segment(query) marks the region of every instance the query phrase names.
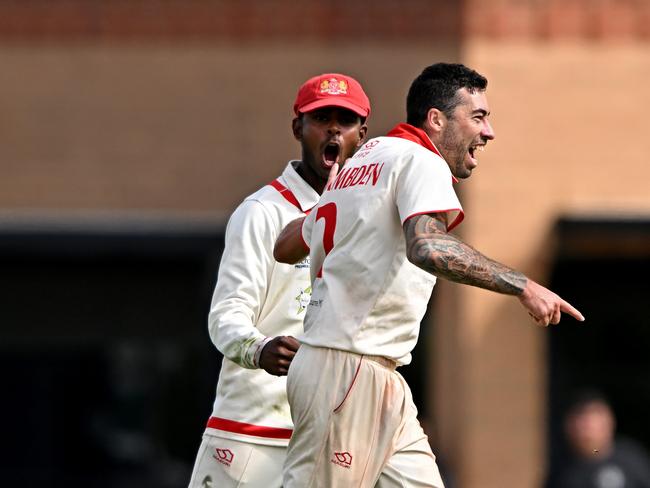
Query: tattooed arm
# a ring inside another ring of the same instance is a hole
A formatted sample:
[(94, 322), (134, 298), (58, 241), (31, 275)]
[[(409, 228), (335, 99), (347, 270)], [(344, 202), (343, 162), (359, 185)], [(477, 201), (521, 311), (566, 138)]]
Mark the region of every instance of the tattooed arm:
[(520, 295), (526, 286), (527, 278), (521, 273), (488, 258), (446, 231), (447, 226), (446, 213), (430, 215), (418, 215), (406, 221), (404, 225), (408, 259), (417, 266), (437, 276), (451, 281), (483, 288), (500, 293), (512, 295)]
[(585, 320), (581, 313), (554, 293), (526, 277), (525, 275), (487, 257), (447, 232), (447, 213), (417, 215), (407, 220), (404, 225), (408, 259), (417, 266), (439, 277), (460, 283), (487, 289), (498, 293), (517, 296), (524, 307), (537, 323), (544, 326), (559, 323), (561, 312), (567, 313), (579, 320)]

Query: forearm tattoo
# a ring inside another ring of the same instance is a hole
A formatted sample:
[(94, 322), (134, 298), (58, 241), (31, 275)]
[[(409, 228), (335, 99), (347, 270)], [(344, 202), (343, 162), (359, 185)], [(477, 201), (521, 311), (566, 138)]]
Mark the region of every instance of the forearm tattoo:
[(439, 277), (460, 283), (479, 287), (504, 294), (515, 295), (521, 294), (526, 286), (527, 280), (526, 276), (519, 272), (488, 258), (446, 231), (446, 214), (433, 214), (416, 216), (409, 219), (404, 225), (408, 259), (419, 267)]

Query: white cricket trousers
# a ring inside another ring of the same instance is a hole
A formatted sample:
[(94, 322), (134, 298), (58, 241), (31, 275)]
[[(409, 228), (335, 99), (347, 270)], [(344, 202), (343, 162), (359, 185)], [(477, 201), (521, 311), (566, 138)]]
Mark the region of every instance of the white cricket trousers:
[(425, 435), (417, 419), (417, 411), (409, 388), (402, 376), (395, 371), (393, 362), (383, 357), (365, 356), (333, 349), (311, 347), (303, 344), (292, 361), (287, 377), (287, 391), (294, 427), (283, 470), (283, 488), (330, 488), (415, 487), (444, 488), (435, 459)]
[(204, 434), (202, 442), (199, 449), (188, 488), (282, 488), (282, 467), (286, 454), (286, 447), (254, 444)]

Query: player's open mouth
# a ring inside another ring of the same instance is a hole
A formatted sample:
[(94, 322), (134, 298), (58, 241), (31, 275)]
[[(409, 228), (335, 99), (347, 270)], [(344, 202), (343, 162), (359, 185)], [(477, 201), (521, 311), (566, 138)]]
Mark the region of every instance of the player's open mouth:
[(326, 166), (331, 167), (338, 161), (340, 152), (340, 146), (335, 143), (328, 143), (325, 147), (323, 151), (323, 160)]
[(482, 152), (485, 148), (485, 144), (478, 144), (476, 145), (470, 146), (468, 150), (471, 161), (475, 164), (477, 164), (478, 160), (476, 156), (476, 152), (477, 150)]

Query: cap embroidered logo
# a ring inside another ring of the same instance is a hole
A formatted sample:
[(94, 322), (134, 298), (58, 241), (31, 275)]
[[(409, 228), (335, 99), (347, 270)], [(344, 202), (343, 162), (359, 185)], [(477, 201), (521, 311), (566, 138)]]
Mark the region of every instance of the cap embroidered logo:
[(347, 84), (344, 80), (340, 80), (340, 81), (335, 78), (330, 78), (330, 79), (322, 81), (320, 87), (320, 93), (326, 93), (332, 95), (338, 95), (343, 94), (343, 95), (347, 94), (348, 88)]

